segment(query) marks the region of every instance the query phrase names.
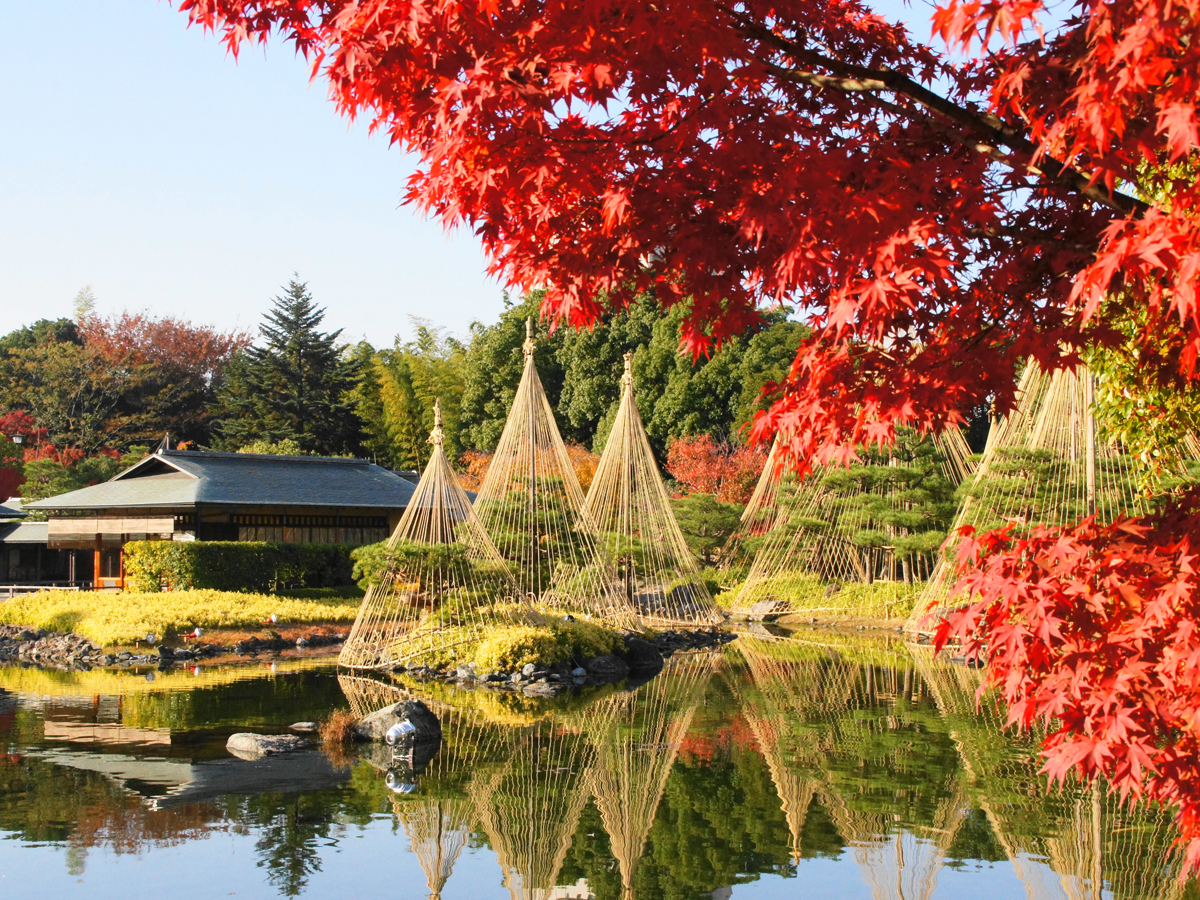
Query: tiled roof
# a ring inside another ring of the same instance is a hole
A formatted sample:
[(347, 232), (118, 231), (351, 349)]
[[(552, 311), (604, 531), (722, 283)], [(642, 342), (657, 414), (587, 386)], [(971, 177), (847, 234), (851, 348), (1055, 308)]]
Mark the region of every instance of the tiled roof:
[(0, 523), (0, 544), (12, 544), (25, 543), (46, 544), (48, 539), (48, 522), (10, 522), (8, 523)]
[(403, 477), (364, 460), (337, 458), (201, 452), (161, 450), (106, 482), (25, 505), (27, 509), (68, 510), (193, 506), (197, 504), (318, 506), (398, 509), (406, 506), (414, 491), (414, 485)]

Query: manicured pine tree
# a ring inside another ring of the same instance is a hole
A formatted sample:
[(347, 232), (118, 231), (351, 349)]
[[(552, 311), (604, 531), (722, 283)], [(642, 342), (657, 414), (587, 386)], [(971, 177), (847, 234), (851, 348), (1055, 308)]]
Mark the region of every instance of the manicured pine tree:
[(319, 330), (326, 311), (315, 304), (306, 284), (293, 277), (282, 296), (277, 296), (260, 329), (263, 346), (251, 347), (231, 363), (218, 399), (222, 414), (220, 446), (234, 448), (260, 440), (275, 442), (295, 440), (305, 452), (330, 454), (351, 452), (358, 447), (361, 425), (351, 393), (356, 383), (356, 364), (337, 343), (342, 330), (326, 333)]

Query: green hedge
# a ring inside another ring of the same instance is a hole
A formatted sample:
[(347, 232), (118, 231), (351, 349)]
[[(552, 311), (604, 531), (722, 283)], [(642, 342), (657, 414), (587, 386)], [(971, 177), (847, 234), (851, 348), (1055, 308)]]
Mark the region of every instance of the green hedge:
[(352, 585), (352, 545), (334, 544), (207, 541), (134, 541), (124, 545), (127, 586), (130, 591), (143, 592), (207, 589), (249, 592), (273, 592), (294, 588), (320, 588)]

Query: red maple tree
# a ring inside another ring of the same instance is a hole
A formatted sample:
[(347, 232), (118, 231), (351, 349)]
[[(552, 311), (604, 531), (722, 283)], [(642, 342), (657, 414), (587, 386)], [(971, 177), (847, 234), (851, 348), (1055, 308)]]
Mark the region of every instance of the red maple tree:
[(1010, 528), (963, 540), (959, 560), (966, 574), (960, 586), (975, 602), (943, 620), (934, 641), (939, 650), (954, 639), (969, 657), (987, 656), (988, 681), (1001, 687), (1013, 725), (1045, 724), (1049, 735), (1044, 747), (1047, 774), (1059, 781), (1073, 771), (1088, 779), (1103, 775), (1122, 796), (1147, 797), (1177, 806), (1180, 839), (1186, 846), (1186, 870), (1200, 869), (1200, 640), (1200, 500), (1193, 495), (1150, 516), (1103, 525), (1090, 520), (1071, 527), (1037, 527), (1019, 538)]
[[(581, 325), (649, 288), (665, 303), (689, 303), (683, 339), (696, 353), (757, 321), (763, 302), (793, 301), (811, 313), (812, 335), (803, 343), (782, 397), (757, 424), (757, 436), (780, 431), (794, 460), (847, 456), (860, 440), (887, 440), (898, 423), (935, 427), (963, 420), (964, 411), (990, 401), (1001, 414), (1013, 406), (1014, 368), (1027, 357), (1058, 366), (1089, 342), (1109, 340), (1098, 301), (1120, 278), (1120, 306), (1148, 309), (1147, 334), (1172, 317), (1181, 324), (1178, 350), (1161, 364), (1191, 374), (1200, 340), (1195, 284), (1200, 258), (1196, 178), (1163, 166), (1190, 157), (1198, 143), (1195, 106), (1200, 65), (1200, 23), (1195, 1), (1082, 0), (1061, 23), (1050, 22), (1040, 0), (947, 0), (934, 21), (956, 56), (922, 44), (856, 0), (696, 0), (667, 4), (633, 0), (180, 0), (192, 21), (220, 31), (231, 50), (275, 36), (291, 41), (329, 82), (332, 97), (346, 116), (363, 115), (423, 161), (409, 182), (408, 201), (477, 233), (500, 276), (517, 289), (546, 285), (545, 313)], [(1122, 190), (1146, 183), (1145, 163), (1154, 164), (1172, 204), (1154, 207)]]
[(734, 446), (714, 440), (709, 434), (673, 439), (668, 447), (666, 468), (673, 478), (689, 493), (713, 494), (719, 501), (746, 504), (766, 463), (766, 454), (757, 448), (749, 446)]
[[(580, 326), (649, 288), (665, 304), (688, 304), (683, 341), (695, 353), (751, 326), (769, 302), (796, 303), (812, 328), (774, 405), (754, 423), (757, 439), (780, 434), (780, 453), (801, 467), (851, 456), (860, 442), (888, 442), (900, 424), (926, 429), (962, 422), (966, 411), (988, 403), (1000, 415), (1014, 408), (1015, 368), (1029, 357), (1048, 368), (1074, 365), (1082, 348), (1124, 340), (1113, 323), (1137, 321), (1144, 367), (1166, 384), (1191, 381), (1200, 345), (1197, 103), (1200, 84), (1200, 0), (1079, 0), (1056, 22), (1040, 0), (942, 0), (934, 28), (950, 52), (921, 43), (856, 0), (684, 0), (674, 3), (616, 0), (180, 0), (193, 22), (221, 31), (230, 49), (280, 35), (308, 57), (345, 115), (363, 115), (422, 160), (407, 199), (447, 223), (474, 228), (500, 277), (517, 289), (547, 285), (544, 313)], [(976, 587), (993, 600), (980, 622), (989, 634), (1013, 615), (1026, 588), (1085, 611), (1098, 601), (1127, 602), (1118, 582), (1097, 582), (1093, 562), (1108, 560), (1121, 577), (1143, 577), (1116, 564), (1124, 533), (1086, 524), (1028, 538), (1092, 549), (1063, 556), (1049, 581), (1001, 543), (989, 543)], [(1019, 648), (1046, 654), (1029, 672), (1051, 671), (1070, 652), (1078, 665), (1107, 667), (1109, 647), (1093, 634), (1065, 646), (1048, 617), (1023, 646), (998, 636), (989, 654), (997, 673), (1024, 664)], [(1143, 560), (1176, 560), (1179, 522), (1196, 524), (1194, 513), (1173, 512), (1138, 524)], [(1192, 687), (1161, 678), (1145, 691), (1149, 730), (1170, 727), (1158, 707), (1186, 699)], [(1080, 696), (1109, 727), (1125, 727), (1102, 682), (1081, 678)], [(1171, 599), (1185, 629), (1197, 622), (1194, 584), (1186, 578)], [(1039, 676), (1014, 681), (1013, 702), (1033, 696)], [(1084, 735), (1096, 722), (1067, 717), (1064, 736)], [(1129, 640), (1166, 646), (1169, 634), (1154, 631)]]

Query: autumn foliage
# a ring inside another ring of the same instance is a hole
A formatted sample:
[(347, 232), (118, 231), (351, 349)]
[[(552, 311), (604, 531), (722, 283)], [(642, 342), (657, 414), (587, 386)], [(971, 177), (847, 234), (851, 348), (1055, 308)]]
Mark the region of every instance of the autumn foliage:
[(719, 501), (743, 504), (747, 502), (766, 463), (766, 454), (754, 447), (732, 445), (714, 440), (710, 435), (676, 438), (669, 444), (666, 468), (671, 475), (688, 494), (713, 494)]
[(966, 537), (959, 558), (967, 573), (958, 587), (975, 602), (942, 622), (934, 641), (939, 650), (950, 641), (961, 641), (967, 657), (986, 656), (989, 682), (1000, 686), (1009, 709), (1009, 722), (1025, 727), (1041, 722), (1048, 729), (1045, 770), (1053, 780), (1066, 779), (1073, 770), (1087, 781), (1103, 775), (1123, 796), (1150, 798), (1177, 807), (1180, 839), (1186, 846), (1188, 869), (1200, 866), (1200, 677), (1200, 552), (1200, 504), (1194, 497), (1151, 516), (1104, 525), (1088, 520), (1073, 527), (1039, 527), (1020, 537), (1007, 530)]
[[(902, 424), (926, 430), (963, 422), (971, 409), (1013, 410), (1016, 368), (1029, 358), (1048, 370), (1076, 364), (1086, 349), (1127, 344), (1141, 374), (1169, 391), (1190, 385), (1200, 350), (1200, 188), (1196, 179), (1200, 134), (1200, 0), (1083, 0), (1052, 12), (1039, 0), (944, 0), (933, 15), (939, 46), (922, 44), (857, 0), (685, 0), (670, 3), (624, 0), (180, 0), (193, 22), (219, 31), (234, 53), (247, 43), (283, 38), (309, 58), (343, 114), (363, 117), (422, 160), (407, 189), (409, 203), (477, 233), (497, 275), (519, 289), (547, 285), (543, 313), (579, 326), (647, 291), (689, 310), (682, 341), (695, 354), (755, 324), (765, 303), (795, 303), (812, 329), (754, 434), (762, 443), (779, 433), (780, 458), (798, 467), (852, 458), (858, 444), (891, 441)], [(1113, 752), (1122, 738), (1157, 762), (1128, 758), (1123, 784), (1179, 797), (1188, 834), (1196, 834), (1190, 796), (1168, 759), (1200, 761), (1187, 729), (1191, 683), (1182, 654), (1200, 620), (1183, 546), (1195, 507), (1183, 506), (1137, 523), (983, 538), (975, 585), (990, 602), (972, 613), (985, 633), (997, 633), (991, 657), (1020, 713), (1063, 715), (1054, 765), (1108, 765), (1096, 736)], [(1106, 579), (1129, 578), (1130, 596)], [(1016, 624), (1018, 607), (1037, 625)]]
[[(1014, 368), (1030, 356), (1052, 369), (1084, 345), (1113, 339), (1104, 322), (1123, 307), (1149, 310), (1147, 336), (1177, 322), (1179, 345), (1155, 362), (1169, 378), (1191, 374), (1200, 344), (1198, 189), (1192, 168), (1170, 166), (1197, 149), (1200, 24), (1197, 0), (1084, 0), (1056, 23), (1038, 0), (946, 0), (934, 26), (959, 55), (920, 43), (857, 0), (648, 3), (644, 0), (471, 0), (436, 4), (413, 0), (181, 0), (192, 21), (220, 31), (231, 50), (279, 36), (308, 57), (344, 115), (364, 117), (422, 160), (408, 187), (408, 202), (477, 233), (498, 275), (517, 289), (548, 285), (544, 312), (580, 326), (647, 289), (692, 310), (682, 338), (696, 353), (756, 322), (763, 302), (796, 301), (813, 326), (779, 400), (757, 426), (759, 438), (781, 429), (784, 453), (800, 464), (848, 454), (857, 441), (889, 439), (898, 423), (927, 427), (962, 421), (967, 411), (990, 400), (1001, 413), (1014, 406)], [(1121, 301), (1099, 302), (1117, 285)]]

